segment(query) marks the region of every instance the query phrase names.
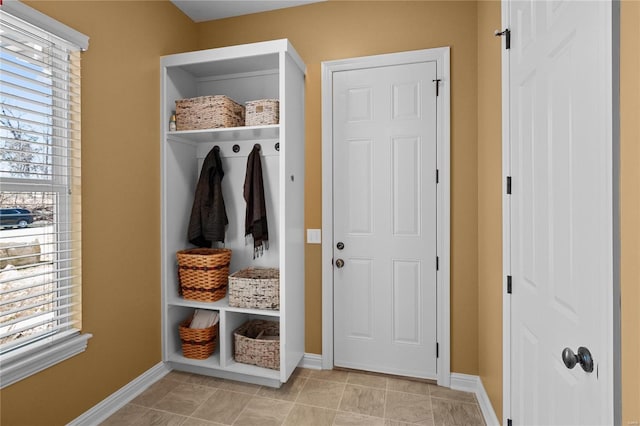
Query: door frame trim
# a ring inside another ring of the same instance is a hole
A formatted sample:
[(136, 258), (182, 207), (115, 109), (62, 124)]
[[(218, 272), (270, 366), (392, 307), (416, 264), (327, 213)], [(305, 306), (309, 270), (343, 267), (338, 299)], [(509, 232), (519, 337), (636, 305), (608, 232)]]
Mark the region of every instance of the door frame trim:
[[(502, 207), (502, 283), (503, 305), (502, 317), (503, 321), (502, 369), (503, 383), (503, 401), (502, 424), (506, 426), (511, 415), (511, 325), (510, 317), (511, 307), (511, 300), (507, 292), (507, 276), (511, 274), (511, 257), (510, 244), (511, 240), (510, 231), (511, 227), (510, 214), (510, 199), (507, 195), (506, 176), (511, 176), (510, 157), (510, 106), (509, 102), (510, 96), (509, 80), (510, 76), (509, 57), (511, 51), (504, 48), (502, 41), (500, 47), (501, 51), (502, 125)], [(511, 3), (507, 0), (501, 0), (501, 20), (503, 29), (508, 28)]]
[(333, 73), (348, 70), (425, 62), (436, 62), (437, 76), (441, 79), (437, 104), (436, 130), (437, 134), (437, 168), (439, 172), (439, 183), (437, 187), (437, 252), (439, 259), (439, 270), (436, 276), (437, 300), (437, 340), (439, 344), (439, 355), (437, 365), (437, 381), (439, 385), (450, 387), (450, 377), (450, 81), (450, 47), (436, 48), (321, 62), (322, 80), (322, 268), (322, 369), (332, 369), (334, 365), (333, 306), (333, 154)]

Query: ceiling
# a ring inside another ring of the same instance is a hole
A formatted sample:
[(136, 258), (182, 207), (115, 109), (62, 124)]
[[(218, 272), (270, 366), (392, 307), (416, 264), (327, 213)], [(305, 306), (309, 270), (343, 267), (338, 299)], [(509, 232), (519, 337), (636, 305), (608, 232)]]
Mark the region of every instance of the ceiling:
[(256, 13), (319, 2), (324, 0), (282, 0), (278, 1), (262, 0), (170, 0), (180, 9), (195, 22), (200, 22)]

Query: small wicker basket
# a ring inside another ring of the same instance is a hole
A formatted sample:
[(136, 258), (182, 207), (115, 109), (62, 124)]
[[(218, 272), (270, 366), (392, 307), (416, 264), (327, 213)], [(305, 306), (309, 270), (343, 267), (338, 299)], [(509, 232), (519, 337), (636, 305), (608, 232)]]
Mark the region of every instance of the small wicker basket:
[(210, 327), (202, 329), (195, 329), (189, 328), (192, 318), (188, 318), (179, 325), (179, 333), (182, 345), (183, 356), (187, 358), (196, 359), (206, 359), (212, 355), (216, 347), (216, 341), (218, 334), (218, 328), (219, 322)]
[(245, 107), (237, 103), (228, 97), (223, 95), (216, 95), (212, 96), (204, 96), (187, 99), (176, 100), (176, 126), (177, 130), (190, 130), (205, 129), (227, 127), (239, 127), (244, 125), (245, 113)]
[(246, 117), (245, 122), (246, 126), (253, 126), (275, 124), (279, 124), (279, 100), (275, 99), (264, 99), (260, 100), (249, 101), (245, 103), (246, 107)]
[(225, 297), (227, 289), (230, 262), (232, 253), (230, 249), (197, 248), (178, 251), (176, 255), (178, 262), (178, 275), (180, 286), (179, 290), (184, 299), (193, 300), (204, 302), (213, 302), (221, 299)]
[(275, 310), (279, 309), (279, 269), (275, 268), (248, 268), (236, 272), (229, 276), (229, 306), (233, 307), (263, 309), (271, 309)]
[(279, 370), (280, 362), (280, 353), (279, 322), (274, 321), (256, 320), (250, 320), (238, 328), (234, 332), (234, 340), (235, 344), (234, 357), (237, 362), (249, 364), (271, 369)]

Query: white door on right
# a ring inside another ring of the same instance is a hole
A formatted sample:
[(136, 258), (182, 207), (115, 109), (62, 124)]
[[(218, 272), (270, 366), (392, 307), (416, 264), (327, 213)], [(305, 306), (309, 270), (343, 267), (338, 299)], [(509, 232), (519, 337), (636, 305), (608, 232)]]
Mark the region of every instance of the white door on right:
[[(507, 1), (503, 3), (511, 35), (511, 49), (507, 52), (509, 68), (509, 118), (508, 165), (511, 177), (511, 195), (505, 199), (510, 207), (510, 241), (509, 254), (512, 283), (510, 323), (510, 405), (506, 412), (514, 425), (613, 425), (613, 350), (612, 99), (612, 4), (608, 1)], [(593, 364), (590, 372), (588, 355), (582, 347), (590, 352)]]

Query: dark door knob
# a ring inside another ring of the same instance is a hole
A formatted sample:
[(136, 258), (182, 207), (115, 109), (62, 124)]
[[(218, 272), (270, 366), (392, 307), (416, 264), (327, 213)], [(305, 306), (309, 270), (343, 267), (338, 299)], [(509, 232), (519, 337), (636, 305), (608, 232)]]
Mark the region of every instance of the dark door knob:
[(335, 263), (337, 268), (341, 268), (343, 267), (345, 263), (343, 259), (337, 259)]
[(562, 358), (564, 363), (566, 367), (570, 369), (574, 368), (576, 364), (580, 364), (583, 370), (589, 373), (593, 371), (593, 359), (590, 352), (587, 348), (583, 347), (578, 347), (578, 353), (576, 354), (568, 347), (563, 350), (562, 354)]

